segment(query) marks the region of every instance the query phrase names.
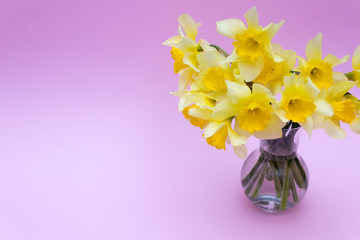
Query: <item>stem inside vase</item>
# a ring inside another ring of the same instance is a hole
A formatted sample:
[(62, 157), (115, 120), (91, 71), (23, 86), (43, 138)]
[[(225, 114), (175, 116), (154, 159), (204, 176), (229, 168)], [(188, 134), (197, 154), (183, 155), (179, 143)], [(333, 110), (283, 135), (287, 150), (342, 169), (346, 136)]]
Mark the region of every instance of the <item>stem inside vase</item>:
[(306, 192), (308, 185), (308, 173), (307, 168), (301, 156), (297, 154), (297, 150), (299, 138), (300, 127), (292, 128), (288, 127), (283, 129), (283, 134), (282, 138), (270, 140), (261, 140), (260, 144), (260, 148), (251, 153), (244, 164), (242, 172), (242, 185), (245, 189), (245, 193), (252, 202), (261, 209), (270, 212), (277, 212), (289, 209), (299, 202)]

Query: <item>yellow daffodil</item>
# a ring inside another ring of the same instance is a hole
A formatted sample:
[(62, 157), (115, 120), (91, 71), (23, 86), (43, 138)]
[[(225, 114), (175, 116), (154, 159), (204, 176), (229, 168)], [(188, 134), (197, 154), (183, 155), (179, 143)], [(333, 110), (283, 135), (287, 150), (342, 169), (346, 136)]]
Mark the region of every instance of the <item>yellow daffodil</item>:
[[(195, 105), (188, 106), (183, 109), (183, 111), (182, 111), (184, 116), (192, 125), (201, 128), (202, 130), (207, 123), (208, 122), (211, 111), (209, 110), (200, 108), (194, 104)], [(197, 114), (201, 113), (201, 117), (197, 117), (196, 113)], [(191, 114), (192, 112), (192, 115), (189, 115)]]
[(333, 55), (329, 54), (322, 60), (322, 34), (318, 34), (306, 44), (306, 52), (307, 62), (304, 58), (299, 58), (299, 65), (296, 69), (304, 79), (310, 79), (320, 90), (323, 88), (330, 88), (334, 82), (347, 80), (344, 74), (337, 72), (333, 72), (333, 68), (337, 65), (347, 61), (349, 57), (349, 55), (344, 56), (342, 59), (339, 59)]
[(213, 91), (226, 93), (226, 86), (225, 81), (226, 79), (231, 80), (235, 80), (231, 70), (229, 63), (223, 62), (226, 58), (221, 54), (214, 48), (204, 41), (202, 41), (201, 44), (203, 51), (197, 55), (197, 60), (199, 64), (200, 73), (196, 80), (196, 82), (200, 88), (202, 88), (204, 91), (211, 92)]
[(262, 71), (259, 76), (254, 79), (253, 82), (261, 84), (269, 88), (272, 93), (275, 94), (279, 93), (283, 85), (283, 80), (285, 76), (291, 75), (290, 71), (294, 68), (296, 61), (296, 54), (293, 50), (288, 50), (284, 51), (280, 45), (272, 43), (272, 47), (274, 54), (274, 58), (269, 57), (265, 57), (264, 67)]
[(247, 150), (245, 146), (247, 139), (247, 137), (239, 134), (231, 127), (232, 119), (227, 119), (223, 121), (210, 121), (205, 128), (204, 133), (204, 137), (209, 145), (216, 147), (218, 149), (226, 149), (225, 142), (231, 143), (237, 156), (241, 158), (245, 158), (247, 154)]
[(358, 134), (360, 134), (360, 103), (359, 99), (358, 99), (352, 95), (346, 95), (346, 97), (352, 99), (355, 104), (356, 108), (356, 115), (357, 115), (355, 119), (350, 123), (350, 126), (351, 130)]
[(294, 74), (292, 76), (287, 78), (284, 83), (284, 89), (282, 93), (280, 104), (280, 108), (284, 110), (285, 116), (287, 120), (299, 123), (306, 121), (307, 118), (312, 115), (316, 108), (315, 102), (320, 92), (313, 84), (306, 83), (302, 81)]
[(196, 55), (200, 52), (199, 44), (195, 40), (196, 36), (198, 32), (198, 27), (200, 24), (195, 22), (191, 16), (184, 14), (179, 16), (178, 21), (179, 25), (178, 32), (179, 35), (175, 36), (162, 43), (165, 45), (172, 47), (171, 54), (174, 60), (174, 72), (178, 73), (182, 70), (190, 67), (196, 71), (199, 71), (197, 67)]
[(282, 136), (281, 128), (285, 125), (276, 115), (271, 104), (276, 104), (276, 100), (269, 90), (263, 86), (255, 83), (252, 87), (252, 90), (246, 85), (226, 80), (228, 92), (227, 91), (228, 98), (220, 102), (216, 105), (212, 114), (211, 113), (211, 118), (216, 121), (221, 121), (229, 118), (234, 117), (236, 122), (240, 129), (244, 130), (256, 137), (269, 139), (278, 138)]
[[(175, 92), (170, 93), (175, 96), (180, 97), (178, 107), (178, 111), (182, 111), (187, 107), (193, 104), (194, 103), (199, 107), (208, 108), (213, 107), (215, 104), (215, 100), (207, 96), (207, 94), (198, 89), (193, 89), (195, 90), (182, 90)], [(194, 84), (191, 85), (194, 86)]]
[(323, 128), (328, 135), (334, 138), (343, 138), (346, 136), (346, 132), (340, 127), (340, 121), (350, 124), (355, 120), (356, 116), (356, 103), (345, 95), (356, 83), (349, 81), (343, 81), (334, 84), (333, 86), (328, 89), (323, 88), (320, 94), (320, 98), (330, 104), (333, 110), (333, 115), (329, 116), (314, 114), (313, 119), (313, 128), (318, 129)]
[(359, 87), (360, 89), (360, 44), (355, 50), (353, 54), (352, 60), (352, 64), (353, 70), (352, 72), (346, 74), (350, 80), (352, 80), (356, 82), (357, 87)]
[(305, 81), (301, 78), (294, 74), (289, 77), (286, 77), (284, 81), (284, 89), (282, 92), (279, 108), (276, 108), (276, 111), (279, 117), (284, 121), (291, 121), (299, 123), (308, 133), (310, 137), (312, 132), (313, 126), (313, 121), (312, 116), (314, 113), (318, 113), (322, 116), (333, 116), (333, 111), (331, 105), (326, 102), (325, 100), (319, 99), (320, 90), (310, 81)]
[(251, 81), (259, 75), (264, 66), (264, 56), (268, 56), (272, 57), (272, 51), (270, 43), (275, 34), (280, 28), (284, 21), (277, 24), (271, 23), (264, 28), (259, 25), (257, 10), (255, 7), (245, 13), (245, 17), (248, 27), (239, 19), (228, 19), (217, 22), (217, 29), (220, 34), (235, 40), (233, 44), (235, 48), (232, 54), (228, 57), (227, 61), (232, 62), (238, 62), (240, 71), (246, 81)]

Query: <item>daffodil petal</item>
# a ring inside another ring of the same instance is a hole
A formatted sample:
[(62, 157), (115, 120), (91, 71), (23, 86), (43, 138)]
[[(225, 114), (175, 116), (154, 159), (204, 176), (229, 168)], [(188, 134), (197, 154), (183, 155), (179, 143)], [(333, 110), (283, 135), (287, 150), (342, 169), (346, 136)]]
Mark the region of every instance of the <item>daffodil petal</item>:
[(170, 94), (171, 94), (178, 97), (182, 97), (189, 93), (189, 90), (181, 89), (183, 90), (181, 90), (174, 92), (170, 92)]
[(348, 61), (349, 57), (349, 55), (345, 55), (342, 59), (340, 59), (335, 56), (331, 54), (328, 54), (324, 59), (324, 61), (328, 63), (333, 67), (340, 64), (345, 62)]
[(347, 135), (346, 131), (345, 131), (337, 124), (332, 120), (329, 118), (325, 118), (323, 125), (323, 127), (326, 133), (331, 137), (338, 139), (343, 139)]
[(205, 51), (198, 54), (197, 55), (197, 60), (202, 69), (206, 69), (212, 67), (219, 67), (221, 64), (226, 58), (222, 55), (216, 51)]
[(247, 149), (245, 145), (241, 145), (239, 146), (233, 146), (234, 151), (237, 156), (242, 159), (245, 159), (247, 155)]
[(339, 82), (348, 81), (348, 79), (343, 73), (339, 72), (333, 72), (333, 77), (334, 81), (333, 83), (334, 85), (338, 83)]
[(360, 117), (357, 117), (350, 125), (351, 130), (356, 133), (359, 134), (360, 134)]
[(352, 59), (352, 67), (357, 70), (360, 70), (360, 45), (355, 49)]
[(287, 88), (293, 88), (297, 86), (296, 81), (296, 75), (294, 74), (290, 75), (292, 76), (286, 77), (284, 79), (284, 87)]
[(201, 47), (203, 50), (204, 51), (217, 51), (214, 47), (210, 46), (210, 45), (206, 40), (202, 39), (201, 38), (198, 42), (198, 43)]
[(183, 62), (193, 68), (196, 72), (200, 72), (200, 71), (197, 67), (197, 61), (196, 54), (192, 52), (186, 52), (183, 59)]
[(178, 90), (182, 90), (186, 89), (189, 85), (191, 81), (192, 76), (194, 71), (190, 68), (186, 68), (182, 74), (181, 75), (179, 79), (178, 88)]
[(310, 116), (305, 120), (307, 121), (305, 121), (300, 124), (304, 129), (307, 133), (309, 137), (310, 138), (312, 134), (313, 126), (313, 121), (311, 116)]
[(230, 141), (233, 146), (239, 146), (245, 144), (247, 140), (246, 137), (238, 135), (231, 127), (228, 127), (228, 134)]
[(181, 36), (177, 35), (175, 36), (174, 36), (162, 43), (164, 45), (174, 47), (176, 46), (181, 42), (182, 38)]
[(225, 125), (225, 123), (224, 122), (210, 121), (207, 125), (204, 130), (204, 137), (207, 138), (213, 136), (219, 129)]
[(351, 81), (342, 81), (337, 83), (332, 86), (332, 90), (329, 97), (332, 99), (336, 100), (340, 100), (356, 83)]
[(293, 69), (296, 63), (296, 52), (292, 50), (289, 50), (285, 51), (285, 60), (287, 67), (289, 69), (289, 73), (291, 69)]
[(223, 62), (226, 63), (233, 62), (237, 62), (241, 59), (234, 50), (232, 53), (232, 54), (227, 57)]
[(282, 121), (281, 120), (280, 118), (274, 115), (271, 119), (267, 124), (267, 126), (264, 130), (258, 131), (254, 133), (254, 136), (259, 139), (274, 139), (281, 138), (282, 136), (282, 127), (284, 127), (286, 123)]
[(233, 103), (240, 103), (242, 99), (249, 97), (250, 97), (251, 93), (251, 91), (249, 87), (247, 85), (238, 83), (232, 81), (226, 80), (225, 82), (227, 86), (228, 92), (227, 91), (228, 96)]
[(306, 48), (306, 56), (309, 61), (321, 61), (322, 59), (322, 35), (323, 34), (319, 33), (312, 39), (307, 43)]
[(211, 112), (209, 110), (197, 107), (192, 107), (194, 108), (189, 109), (189, 115), (200, 119), (208, 121), (210, 120), (210, 116)]
[(310, 98), (314, 99), (317, 98), (320, 93), (320, 91), (315, 85), (312, 81), (308, 81), (306, 84), (302, 83), (299, 83), (304, 85), (304, 89), (306, 89), (306, 91)]
[(179, 111), (183, 111), (185, 107), (186, 107), (192, 104), (196, 100), (197, 96), (193, 94), (188, 94), (184, 96), (179, 99), (178, 108)]
[(221, 35), (234, 39), (236, 39), (236, 35), (243, 33), (247, 29), (245, 25), (241, 20), (237, 19), (225, 19), (227, 20), (222, 20), (217, 22), (216, 24), (217, 26), (217, 30)]
[(263, 56), (259, 56), (255, 61), (252, 61), (248, 58), (242, 58), (241, 61), (238, 62), (238, 66), (240, 71), (241, 76), (244, 78), (246, 82), (250, 82), (253, 80), (260, 74), (264, 67), (265, 61)]
[(284, 20), (281, 21), (277, 24), (271, 23), (264, 28), (264, 30), (266, 33), (269, 41), (271, 41), (274, 36), (279, 30), (283, 24), (284, 22)]
[(334, 112), (333, 108), (331, 104), (325, 100), (321, 99), (318, 99), (314, 101), (314, 103), (316, 106), (315, 112), (324, 116), (331, 117), (333, 116)]
[(215, 106), (213, 113), (211, 114), (211, 118), (214, 120), (218, 121), (222, 121), (230, 117), (234, 116), (238, 113), (240, 109), (238, 105), (233, 104), (229, 99), (225, 99)]
[(192, 39), (195, 40), (195, 38), (198, 32), (198, 28), (196, 23), (193, 19), (192, 17), (187, 14), (183, 14), (178, 17), (178, 23), (180, 24), (184, 31), (187, 36)]
[(276, 102), (276, 98), (274, 97), (269, 89), (262, 85), (257, 83), (256, 83), (252, 85), (252, 91), (254, 95), (260, 94), (258, 95), (265, 95), (270, 101), (271, 102)]
[(283, 122), (287, 122), (289, 119), (286, 118), (286, 111), (280, 108), (276, 105), (272, 107), (274, 108), (273, 109), (275, 113)]
[(258, 15), (256, 7), (253, 7), (244, 14), (247, 24), (249, 28), (258, 29), (262, 28), (261, 27), (259, 24), (258, 17)]

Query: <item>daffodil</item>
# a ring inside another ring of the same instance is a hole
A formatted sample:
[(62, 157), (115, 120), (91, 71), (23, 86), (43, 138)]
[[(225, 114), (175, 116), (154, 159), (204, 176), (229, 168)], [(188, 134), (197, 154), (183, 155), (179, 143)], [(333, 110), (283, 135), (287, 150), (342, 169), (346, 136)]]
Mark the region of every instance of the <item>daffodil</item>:
[(343, 63), (347, 61), (350, 55), (347, 55), (340, 59), (329, 53), (323, 60), (322, 57), (322, 34), (318, 34), (306, 44), (306, 54), (307, 60), (299, 57), (299, 65), (296, 69), (304, 79), (310, 79), (320, 90), (323, 88), (329, 89), (336, 81), (346, 81), (347, 79), (343, 73), (337, 72), (333, 72), (333, 67), (339, 64)]
[(285, 76), (291, 75), (290, 71), (294, 68), (296, 61), (296, 54), (293, 50), (288, 50), (284, 51), (280, 45), (272, 43), (272, 47), (274, 54), (274, 58), (266, 56), (265, 59), (264, 67), (262, 71), (259, 76), (254, 79), (253, 82), (261, 84), (269, 88), (272, 93), (275, 94), (279, 93), (283, 85), (283, 80)]
[(178, 111), (182, 111), (187, 107), (195, 103), (198, 107), (209, 108), (214, 107), (215, 103), (215, 100), (211, 98), (205, 93), (200, 89), (196, 89), (195, 84), (192, 84), (192, 85), (194, 89), (188, 90), (182, 90), (175, 92), (171, 92), (171, 94), (175, 96), (180, 97), (178, 107)]
[(179, 25), (178, 32), (179, 35), (175, 36), (162, 43), (165, 45), (172, 47), (171, 54), (174, 60), (174, 72), (178, 73), (182, 70), (190, 67), (198, 72), (196, 56), (200, 50), (199, 45), (195, 39), (197, 35), (198, 31), (198, 27), (200, 24), (195, 22), (192, 17), (186, 14), (178, 16), (178, 21)]
[[(183, 112), (184, 117), (194, 126), (198, 127), (202, 130), (207, 123), (208, 122), (211, 111), (206, 109), (203, 109), (199, 107), (195, 104), (194, 104), (184, 108), (182, 112)], [(197, 114), (201, 114), (199, 118)]]
[(333, 115), (329, 116), (322, 115), (318, 114), (314, 114), (313, 119), (313, 129), (319, 129), (323, 128), (328, 135), (334, 138), (343, 138), (346, 136), (346, 132), (340, 127), (340, 121), (349, 124), (353, 123), (356, 117), (356, 110), (357, 106), (354, 100), (346, 97), (347, 92), (356, 84), (350, 81), (344, 81), (333, 84), (333, 86), (328, 89), (323, 88), (320, 94), (320, 98), (330, 104), (333, 110)]
[(197, 55), (197, 60), (199, 64), (200, 73), (196, 80), (197, 85), (202, 89), (208, 93), (217, 92), (212, 95), (221, 94), (226, 94), (226, 87), (225, 80), (230, 80), (234, 81), (235, 79), (231, 69), (229, 63), (223, 62), (226, 58), (221, 54), (213, 47), (211, 47), (205, 40), (200, 42), (203, 51)]
[(245, 13), (245, 18), (248, 26), (246, 27), (242, 21), (238, 19), (230, 19), (222, 20), (217, 22), (217, 29), (220, 34), (235, 40), (233, 43), (234, 47), (233, 53), (228, 57), (227, 61), (232, 62), (237, 62), (241, 73), (246, 81), (251, 81), (257, 77), (264, 67), (265, 61), (264, 56), (268, 56), (272, 57), (272, 50), (270, 42), (276, 33), (280, 28), (284, 21), (277, 24), (271, 23), (264, 28), (259, 25), (257, 10), (255, 7)]
[(312, 115), (315, 113), (319, 113), (320, 115), (333, 116), (332, 106), (325, 101), (326, 100), (319, 99), (320, 90), (310, 81), (305, 81), (301, 78), (294, 74), (289, 77), (286, 77), (284, 81), (284, 89), (282, 92), (280, 103), (278, 108), (275, 109), (279, 117), (284, 121), (291, 121), (299, 123), (308, 133), (310, 137), (313, 128), (313, 124)]
[(229, 118), (234, 117), (237, 125), (241, 129), (251, 134), (254, 134), (255, 137), (269, 139), (278, 138), (282, 136), (281, 128), (285, 125), (276, 115), (271, 104), (276, 104), (276, 99), (267, 88), (259, 84), (253, 83), (252, 90), (246, 85), (226, 80), (228, 92), (227, 93), (228, 97), (216, 105), (212, 114), (211, 113), (211, 118), (216, 121), (222, 121)]
[(359, 99), (358, 99), (352, 95), (346, 95), (346, 97), (351, 98), (355, 104), (356, 108), (356, 115), (357, 115), (355, 119), (350, 123), (350, 127), (352, 131), (358, 134), (360, 134), (360, 103)]
[(359, 87), (360, 89), (360, 44), (355, 50), (353, 54), (352, 60), (352, 64), (353, 70), (352, 72), (346, 74), (347, 77), (351, 80), (355, 81), (358, 88)]
[(236, 131), (232, 127), (232, 118), (228, 119), (221, 121), (215, 121), (213, 120), (208, 123), (204, 130), (204, 137), (209, 145), (216, 147), (218, 149), (226, 149), (225, 143), (227, 142), (232, 144), (234, 151), (239, 158), (245, 158), (247, 154), (247, 150), (245, 145), (247, 141), (247, 136), (241, 135)]

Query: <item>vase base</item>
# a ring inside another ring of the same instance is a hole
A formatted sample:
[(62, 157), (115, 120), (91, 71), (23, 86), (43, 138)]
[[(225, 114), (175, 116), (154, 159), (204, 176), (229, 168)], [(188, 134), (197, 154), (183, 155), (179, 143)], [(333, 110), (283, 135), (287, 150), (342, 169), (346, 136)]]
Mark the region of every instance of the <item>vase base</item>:
[(281, 199), (274, 197), (276, 196), (266, 195), (262, 195), (255, 198), (249, 198), (252, 203), (257, 207), (262, 210), (266, 212), (273, 213), (277, 213), (285, 211), (291, 209), (295, 205), (288, 201), (286, 205), (286, 208), (282, 209), (281, 208)]

